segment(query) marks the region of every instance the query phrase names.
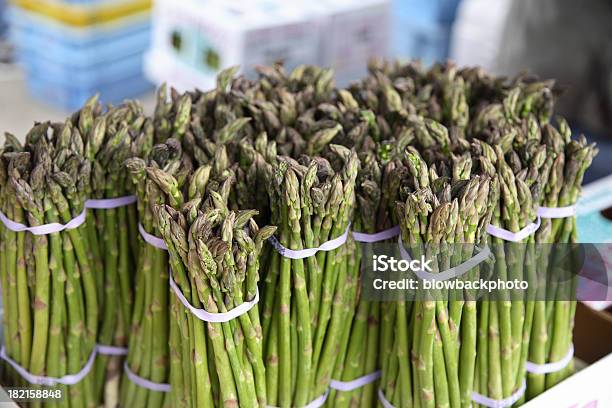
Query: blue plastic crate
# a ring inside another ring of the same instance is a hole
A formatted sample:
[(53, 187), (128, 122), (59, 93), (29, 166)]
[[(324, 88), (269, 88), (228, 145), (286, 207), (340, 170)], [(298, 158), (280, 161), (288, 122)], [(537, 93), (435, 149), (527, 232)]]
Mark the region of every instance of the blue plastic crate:
[(104, 61), (97, 65), (93, 65), (87, 68), (75, 67), (47, 59), (43, 55), (30, 53), (19, 50), (16, 54), (17, 61), (23, 66), (28, 76), (34, 76), (59, 85), (75, 87), (82, 87), (86, 88), (96, 84), (113, 82), (114, 80), (136, 75), (142, 73), (143, 61), (143, 57), (141, 53), (137, 53), (123, 58)]
[(26, 11), (16, 7), (10, 7), (8, 15), (12, 31), (23, 31), (45, 37), (50, 42), (54, 41), (68, 46), (77, 47), (85, 47), (122, 39), (132, 34), (141, 32), (145, 30), (150, 30), (150, 13), (141, 13), (119, 19), (113, 22), (85, 27), (72, 27), (40, 15)]
[(458, 6), (461, 0), (395, 0), (393, 4), (394, 12), (394, 16), (401, 18), (407, 18), (426, 23), (451, 24), (455, 19)]
[(6, 0), (0, 0), (0, 38), (3, 38), (7, 30), (7, 23), (6, 19), (7, 11), (6, 12), (7, 7)]
[(46, 103), (68, 111), (73, 111), (78, 109), (94, 94), (99, 93), (102, 102), (117, 104), (126, 99), (137, 97), (153, 89), (153, 85), (140, 74), (116, 80), (110, 83), (98, 84), (93, 83), (86, 87), (71, 87), (64, 84), (56, 84), (40, 78), (34, 75), (29, 76), (28, 81), (28, 87), (30, 92), (38, 99)]
[(13, 26), (11, 30), (11, 38), (17, 49), (19, 54), (24, 54), (40, 55), (42, 59), (64, 64), (76, 69), (97, 65), (137, 54), (143, 54), (150, 44), (151, 29), (149, 23), (143, 23), (111, 33), (105, 36), (93, 36), (85, 38), (77, 38), (55, 37), (41, 33), (41, 29), (28, 26)]
[(442, 24), (448, 25), (452, 25), (456, 18), (458, 8), (462, 0), (444, 0), (442, 6), (438, 15), (438, 21)]
[(37, 98), (55, 106), (70, 110), (76, 109), (92, 95), (99, 92), (103, 101), (116, 103), (126, 98), (137, 96), (153, 87), (143, 76), (143, 55), (149, 46), (151, 33), (150, 22), (146, 13), (121, 19), (109, 24), (103, 24), (82, 28), (71, 27), (17, 8), (11, 8), (11, 37), (15, 46), (15, 55), (17, 60), (24, 68), (29, 89)]
[(415, 58), (420, 59), (427, 64), (444, 60), (448, 57), (452, 28), (460, 0), (394, 0), (393, 43), (394, 55), (401, 58)]
[(23, 66), (25, 70), (29, 88), (36, 97), (56, 106), (71, 110), (76, 109), (93, 94), (100, 92), (104, 101), (116, 103), (126, 98), (139, 95), (153, 87), (144, 77), (143, 70), (143, 59), (140, 53), (119, 59), (107, 61), (98, 65), (79, 69), (47, 60), (43, 56), (20, 51), (17, 55), (18, 60)]
[(405, 19), (394, 21), (393, 50), (396, 57), (411, 59), (419, 59), (428, 65), (437, 62), (444, 61), (448, 56), (451, 32), (451, 28), (440, 24), (422, 24), (421, 22)]

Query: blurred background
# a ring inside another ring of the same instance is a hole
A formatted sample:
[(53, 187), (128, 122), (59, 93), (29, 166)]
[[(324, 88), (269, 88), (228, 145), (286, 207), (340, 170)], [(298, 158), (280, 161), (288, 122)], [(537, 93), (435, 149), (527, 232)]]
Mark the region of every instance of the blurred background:
[(164, 81), (180, 90), (213, 87), (217, 71), (232, 65), (241, 65), (244, 74), (251, 75), (255, 65), (284, 61), (288, 69), (304, 63), (335, 67), (337, 85), (343, 86), (365, 75), (367, 60), (372, 57), (419, 59), (426, 65), (450, 59), (461, 65), (479, 65), (496, 74), (513, 75), (525, 70), (543, 77), (557, 79), (557, 85), (566, 93), (559, 104), (558, 111), (569, 119), (573, 128), (599, 143), (601, 151), (586, 177), (587, 182), (612, 174), (612, 107), (612, 6), (610, 0), (496, 0), (300, 0), (296, 1), (260, 0), (0, 0), (0, 129), (22, 137), (35, 120), (60, 120), (94, 94), (100, 93), (102, 101), (116, 103), (126, 98), (139, 98), (148, 110), (152, 108), (154, 87)]

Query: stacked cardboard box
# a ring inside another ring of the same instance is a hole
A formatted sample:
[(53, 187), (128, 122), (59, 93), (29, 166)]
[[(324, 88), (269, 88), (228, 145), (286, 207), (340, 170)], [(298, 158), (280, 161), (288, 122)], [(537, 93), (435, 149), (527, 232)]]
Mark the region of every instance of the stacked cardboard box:
[(276, 0), (259, 0), (246, 2), (211, 0), (186, 0), (179, 3), (169, 0), (155, 1), (153, 16), (153, 39), (151, 49), (146, 57), (145, 68), (150, 78), (159, 83), (166, 81), (180, 89), (188, 89), (194, 86), (206, 89), (214, 85), (216, 75), (221, 69), (238, 64), (248, 76), (256, 65), (270, 64), (282, 60), (288, 69), (304, 63), (334, 67), (338, 85), (344, 85), (363, 76), (366, 71), (368, 58), (388, 56), (390, 39), (390, 2), (386, 0), (342, 0), (338, 1), (322, 0), (287, 2)]
[(583, 367), (580, 371), (555, 386), (524, 405), (523, 408), (557, 407), (564, 408), (589, 408), (608, 407), (612, 406), (612, 390), (609, 376), (612, 369), (612, 313), (604, 311), (596, 311), (582, 304), (578, 304), (576, 315), (574, 331), (574, 344), (576, 357)]

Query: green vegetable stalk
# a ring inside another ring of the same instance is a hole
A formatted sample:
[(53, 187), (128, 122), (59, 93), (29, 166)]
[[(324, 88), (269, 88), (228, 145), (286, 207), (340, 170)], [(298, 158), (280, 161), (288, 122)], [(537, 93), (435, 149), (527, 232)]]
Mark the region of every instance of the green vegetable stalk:
[[(184, 203), (156, 207), (156, 221), (169, 249), (173, 278), (182, 294), (195, 307), (213, 313), (223, 313), (255, 298), (259, 276), (259, 255), (266, 239), (274, 233), (275, 227), (258, 228), (252, 217), (258, 212), (251, 210), (230, 211), (228, 207), (231, 186), (235, 181), (232, 171), (226, 168), (220, 178), (209, 179), (211, 167), (206, 165), (193, 172), (183, 194), (177, 191), (177, 195), (186, 198)], [(173, 406), (240, 406), (250, 407), (265, 406), (267, 400), (261, 323), (257, 306), (234, 319), (222, 323), (206, 322), (193, 315), (178, 299), (175, 294), (171, 294), (177, 323), (174, 327), (175, 335), (171, 340), (172, 371), (171, 376)], [(175, 187), (173, 178), (151, 168), (148, 173), (157, 183)]]
[[(77, 384), (61, 387), (68, 397), (51, 405), (60, 407), (160, 407), (255, 406), (301, 407), (329, 392), (326, 404), (333, 407), (374, 406), (378, 388), (395, 407), (471, 407), (473, 391), (495, 400), (510, 397), (526, 382), (527, 391), (517, 405), (542, 393), (571, 374), (573, 365), (549, 374), (526, 373), (527, 361), (540, 365), (563, 360), (572, 344), (576, 281), (558, 279), (557, 254), (547, 249), (554, 243), (576, 243), (575, 217), (542, 219), (539, 231), (514, 244), (488, 234), (488, 223), (515, 233), (536, 220), (538, 207), (561, 207), (576, 204), (584, 174), (598, 150), (582, 137), (573, 139), (564, 119), (550, 123), (558, 93), (553, 82), (524, 75), (501, 79), (476, 68), (458, 68), (449, 62), (426, 68), (417, 63), (370, 61), (368, 76), (344, 89), (334, 89), (332, 70), (303, 65), (287, 73), (281, 64), (258, 68), (255, 80), (236, 75), (236, 66), (220, 72), (215, 89), (181, 93), (161, 87), (151, 119), (135, 101), (104, 109), (95, 96), (63, 123), (37, 123), (22, 144), (9, 133), (0, 152), (0, 210), (10, 219), (29, 226), (67, 222), (81, 214), (87, 200), (137, 195), (137, 205), (88, 211), (86, 222), (77, 228), (45, 235), (13, 231), (0, 224), (0, 265), (6, 354), (35, 375), (59, 376), (80, 372), (97, 344), (128, 347), (127, 368), (145, 380), (172, 386), (169, 393), (150, 390), (120, 376), (123, 357), (99, 355), (91, 374)], [(495, 257), (465, 274), (467, 280), (490, 276), (530, 281), (529, 298), (504, 290), (491, 297), (473, 291), (420, 293), (414, 301), (367, 302), (360, 287), (361, 252), (351, 233), (342, 245), (298, 260), (282, 251), (316, 248), (350, 230), (373, 234), (399, 224), (403, 241), (412, 256), (434, 258), (434, 272), (442, 272), (469, 259), (488, 243)], [(227, 322), (205, 322), (190, 312), (169, 287), (170, 275), (181, 293), (196, 308), (221, 314), (261, 295), (259, 305)], [(332, 379), (347, 382), (379, 370), (381, 379), (350, 392), (329, 390)], [(140, 238), (139, 225), (147, 233), (164, 240), (167, 252)], [(9, 385), (28, 386), (9, 368), (5, 381)]]
[[(381, 351), (386, 358), (382, 361), (383, 373), (381, 389), (388, 400), (396, 406), (406, 407), (413, 406), (469, 406), (471, 402), (472, 381), (474, 377), (476, 353), (476, 303), (474, 294), (465, 293), (458, 299), (447, 298), (447, 293), (424, 293), (414, 302), (397, 302), (388, 319), (384, 320), (381, 337)], [(496, 196), (497, 183), (486, 176), (464, 174), (467, 179), (454, 179), (438, 178), (436, 168), (429, 168), (414, 149), (408, 148), (405, 153), (406, 170), (397, 172), (398, 176), (404, 177), (403, 185), (407, 192), (406, 198), (397, 206), (403, 243), (414, 258), (423, 254), (434, 261), (434, 272), (441, 272), (468, 259), (477, 253), (474, 244), (480, 247), (487, 242), (485, 228), (492, 213), (491, 198)], [(478, 268), (469, 272), (470, 280), (478, 276)]]
[[(168, 383), (170, 377), (169, 370), (169, 295), (168, 272), (169, 264), (167, 251), (158, 248), (140, 238), (139, 242), (140, 246), (139, 260), (135, 280), (135, 294), (128, 348), (127, 364), (131, 371), (142, 378), (157, 383)], [(155, 145), (151, 150), (147, 159), (133, 158), (127, 160), (126, 165), (137, 191), (139, 220), (144, 231), (157, 237), (161, 234), (155, 223), (154, 214), (154, 207), (165, 203), (174, 204), (178, 198), (172, 191), (162, 189), (159, 184), (147, 177), (147, 168), (157, 168), (175, 177), (180, 187), (192, 170), (190, 159), (182, 153), (180, 143), (175, 139), (169, 139), (163, 144)], [(121, 387), (121, 406), (156, 407), (171, 406), (167, 393), (151, 390), (137, 385), (124, 376)]]
[[(477, 364), (481, 367), (478, 393), (494, 399), (502, 399), (510, 396), (521, 387), (525, 374), (526, 352), (529, 342), (533, 310), (533, 301), (513, 298), (505, 292), (501, 292), (498, 299), (482, 302), (482, 310), (488, 308), (488, 313), (483, 312), (478, 326), (487, 331), (488, 336), (482, 338), (487, 342), (487, 355), (479, 354)], [(518, 231), (534, 220), (537, 204), (537, 198), (533, 198), (528, 185), (520, 177), (515, 177), (503, 157), (501, 151), (497, 148), (497, 171), (499, 175), (501, 197), (494, 214), (492, 224), (514, 232)], [(505, 243), (499, 238), (491, 238), (494, 247), (496, 276), (500, 279), (526, 279), (533, 283), (533, 264), (529, 262), (528, 246), (523, 243)], [(524, 242), (533, 242), (533, 237), (528, 237)], [(488, 322), (484, 321), (484, 315), (488, 316)], [(488, 368), (483, 360), (487, 358)], [(478, 342), (479, 347), (484, 343)]]
[[(395, 164), (389, 161), (386, 155), (389, 145), (377, 146), (371, 139), (363, 145), (370, 147), (360, 154), (361, 167), (358, 174), (356, 190), (357, 208), (354, 221), (351, 226), (352, 230), (372, 234), (393, 227), (394, 223), (390, 213), (391, 207), (389, 203), (393, 201), (398, 189), (391, 185), (391, 174)], [(362, 296), (362, 288), (358, 293), (357, 306), (349, 305), (353, 309), (347, 314), (353, 318), (347, 320), (344, 327), (342, 347), (334, 369), (333, 379), (348, 382), (380, 370), (379, 360), (381, 307), (385, 312), (385, 307), (378, 302), (366, 301)], [(352, 391), (332, 391), (329, 398), (331, 406), (341, 407), (354, 406), (371, 406), (376, 399), (377, 383), (373, 382)], [(361, 258), (361, 249), (355, 248), (353, 263), (360, 266)]]
[[(76, 374), (83, 370), (94, 350), (97, 337), (99, 312), (96, 286), (97, 272), (92, 266), (89, 255), (90, 247), (85, 225), (80, 227), (44, 235), (34, 235), (29, 232), (16, 233), (4, 228), (1, 243), (2, 261), (1, 270), (5, 311), (5, 344), (8, 356), (34, 375), (58, 377), (68, 374)], [(2, 210), (10, 219), (31, 227), (52, 223), (66, 224), (82, 213), (90, 182), (91, 164), (84, 156), (85, 144), (79, 128), (68, 121), (64, 124), (43, 123), (35, 125), (27, 135), (24, 147), (12, 136), (8, 134), (0, 160), (0, 183)], [(91, 373), (76, 384), (68, 386), (59, 385), (65, 396), (59, 406), (95, 407), (98, 403), (94, 390), (94, 377)], [(13, 386), (30, 386), (15, 374), (11, 376)]]
[[(534, 363), (541, 364), (558, 361), (564, 358), (572, 344), (572, 334), (575, 304), (573, 300), (574, 282), (567, 282), (553, 269), (555, 253), (551, 252), (549, 244), (556, 243), (564, 244), (576, 242), (575, 217), (555, 219), (543, 218), (541, 227), (536, 234), (536, 240), (544, 248), (549, 249), (539, 255), (538, 260), (540, 267), (548, 272), (551, 282), (547, 285), (543, 284), (540, 295), (535, 305), (532, 338), (529, 353), (529, 360)], [(559, 130), (550, 125), (543, 127), (542, 138), (549, 150), (553, 163), (546, 186), (543, 193), (542, 205), (551, 208), (567, 206), (575, 203), (578, 198), (583, 176), (597, 151), (594, 145), (588, 145), (583, 136), (576, 140), (571, 140), (571, 132), (565, 121), (559, 120)], [(532, 398), (569, 376), (574, 370), (571, 362), (564, 370), (548, 374), (528, 373), (528, 398)], [(561, 247), (562, 252), (568, 250)], [(546, 301), (540, 300), (546, 297)]]
[[(101, 310), (98, 343), (106, 346), (126, 347), (132, 314), (134, 281), (131, 277), (137, 263), (137, 246), (133, 244), (138, 240), (136, 205), (105, 209), (89, 209), (86, 226), (93, 264), (99, 273), (96, 282)], [(143, 155), (151, 146), (153, 134), (151, 123), (145, 119), (142, 109), (137, 103), (131, 102), (105, 111), (94, 96), (79, 112), (72, 115), (71, 122), (81, 133), (85, 142), (85, 155), (92, 164), (91, 186), (88, 197), (92, 199), (110, 199), (129, 195), (133, 190), (123, 165), (125, 160), (135, 154)], [(119, 402), (119, 386), (123, 363), (122, 356), (107, 356), (100, 354), (96, 362), (96, 396), (104, 402), (105, 407), (116, 407)]]
[[(350, 240), (341, 247), (328, 252), (320, 251), (316, 255), (303, 259), (289, 259), (275, 252), (271, 255), (264, 286), (262, 308), (265, 348), (268, 404), (281, 407), (302, 406), (327, 392), (336, 361), (344, 327), (351, 309), (342, 306), (355, 304), (358, 267), (353, 260), (354, 246)], [(317, 247), (329, 240), (341, 236), (348, 227), (354, 203), (354, 189), (358, 166), (357, 155), (344, 147), (331, 145), (334, 166), (326, 159), (301, 156), (300, 162), (281, 156), (267, 167), (267, 179), (270, 183), (269, 191), (272, 208), (272, 223), (279, 226), (277, 237), (282, 246), (295, 250)]]

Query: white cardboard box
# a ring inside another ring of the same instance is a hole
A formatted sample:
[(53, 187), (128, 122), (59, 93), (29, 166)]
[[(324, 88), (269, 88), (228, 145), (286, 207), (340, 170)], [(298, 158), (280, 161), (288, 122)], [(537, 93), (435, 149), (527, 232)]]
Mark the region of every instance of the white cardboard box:
[[(169, 0), (156, 0), (153, 11), (153, 38), (150, 56), (163, 55), (169, 57), (153, 63), (158, 64), (168, 64), (168, 58), (174, 59), (179, 63), (166, 67), (156, 67), (156, 71), (175, 71), (183, 66), (202, 78), (197, 82), (214, 84), (214, 77), (221, 69), (238, 64), (247, 76), (253, 73), (252, 66), (270, 64), (282, 59), (288, 71), (300, 64), (313, 64), (335, 67), (337, 83), (341, 86), (366, 75), (368, 58), (388, 56), (390, 43), (391, 0), (301, 0), (290, 2), (279, 0), (256, 0), (245, 2), (234, 0), (184, 0), (180, 2)], [(152, 77), (158, 82), (169, 78)]]
[(590, 365), (544, 393), (523, 405), (524, 408), (547, 408), (551, 407), (560, 408), (605, 408), (612, 407), (612, 388), (611, 384), (612, 362), (612, 354), (611, 354)]
[(159, 50), (152, 49), (144, 55), (144, 60), (143, 67), (145, 75), (153, 82), (159, 84), (164, 83), (180, 92), (190, 91), (196, 88), (203, 90), (211, 89), (215, 87), (215, 77), (210, 75), (204, 75), (200, 72), (184, 64), (182, 64), (167, 52)]
[[(252, 73), (253, 66), (272, 63), (278, 60), (284, 60), (288, 70), (304, 62), (318, 62), (319, 31), (314, 20), (307, 14), (301, 13), (293, 7), (272, 1), (264, 3), (259, 1), (239, 3), (234, 1), (202, 0), (184, 0), (180, 2), (169, 0), (158, 0), (154, 6), (152, 55), (165, 55), (178, 61), (204, 77), (210, 77), (209, 82), (214, 84), (214, 78), (221, 69), (239, 64), (245, 74)], [(167, 60), (156, 61), (157, 64), (166, 64)]]
[(391, 44), (392, 4), (387, 0), (316, 0), (312, 5), (313, 11), (318, 15), (321, 37), (324, 41), (321, 45), (321, 65), (333, 67), (336, 73), (336, 79), (338, 86), (345, 86), (352, 81), (363, 78), (367, 72), (367, 61), (374, 57), (384, 58), (389, 56)]
[(528, 408), (607, 408), (612, 407), (612, 384), (611, 380), (612, 366), (612, 314), (591, 309), (582, 304), (577, 305), (573, 340), (576, 352), (576, 357), (585, 362), (589, 365), (555, 386), (522, 406)]

